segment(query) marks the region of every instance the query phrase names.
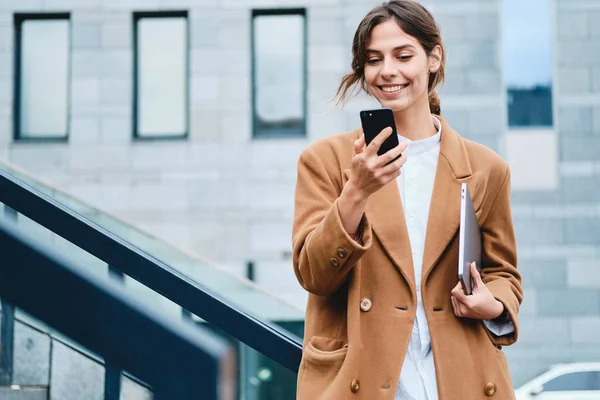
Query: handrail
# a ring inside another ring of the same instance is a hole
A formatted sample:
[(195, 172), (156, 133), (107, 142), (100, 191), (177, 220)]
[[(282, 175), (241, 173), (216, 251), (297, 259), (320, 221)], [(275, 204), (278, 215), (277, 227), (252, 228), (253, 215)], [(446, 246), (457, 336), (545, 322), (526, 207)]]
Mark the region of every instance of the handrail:
[[(122, 238), (134, 246), (182, 272), (211, 290), (224, 294), (226, 298), (243, 308), (247, 307), (251, 314), (270, 321), (303, 321), (304, 308), (284, 298), (277, 296), (264, 287), (220, 264), (213, 260), (207, 259), (183, 246), (180, 242), (144, 229), (127, 221), (124, 214), (116, 215), (89, 202), (66, 192), (55, 185), (18, 166), (0, 158), (0, 169), (44, 193), (82, 216)], [(197, 229), (205, 229), (200, 224)]]
[(190, 324), (158, 315), (146, 306), (126, 293), (125, 289), (112, 282), (103, 280), (77, 267), (53, 249), (40, 244), (7, 223), (0, 221), (0, 252), (2, 259), (0, 265), (0, 296), (97, 353), (151, 385), (154, 400), (198, 398), (199, 394), (206, 399), (233, 399), (235, 361), (232, 351), (223, 340), (203, 329), (193, 328)]
[(111, 232), (80, 215), (54, 199), (12, 175), (0, 170), (0, 202), (10, 207), (122, 272), (164, 296), (180, 306), (294, 372), (298, 372), (301, 356), (302, 346), (299, 338), (269, 322), (257, 318), (168, 265), (137, 248)]

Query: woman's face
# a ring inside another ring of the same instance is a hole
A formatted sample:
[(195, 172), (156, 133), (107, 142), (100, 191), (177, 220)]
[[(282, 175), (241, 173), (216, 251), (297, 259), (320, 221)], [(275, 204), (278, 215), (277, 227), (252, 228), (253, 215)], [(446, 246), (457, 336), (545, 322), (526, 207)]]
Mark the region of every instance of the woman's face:
[(429, 57), (416, 38), (405, 33), (395, 21), (389, 20), (378, 25), (372, 30), (367, 50), (367, 59), (364, 70), (366, 84), (370, 95), (374, 96), (383, 107), (390, 108), (394, 111), (401, 111), (421, 102), (428, 104), (428, 81), (430, 72), (436, 72), (440, 63), (436, 60), (441, 60), (441, 49), (437, 46)]

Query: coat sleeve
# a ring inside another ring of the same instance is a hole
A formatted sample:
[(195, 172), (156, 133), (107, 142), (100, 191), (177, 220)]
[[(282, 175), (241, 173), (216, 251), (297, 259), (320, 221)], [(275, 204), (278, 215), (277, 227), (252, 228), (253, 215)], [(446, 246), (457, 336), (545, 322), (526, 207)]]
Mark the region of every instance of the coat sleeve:
[(295, 194), (294, 219), (292, 237), (294, 271), (301, 286), (309, 292), (317, 295), (326, 296), (337, 290), (345, 280), (349, 272), (365, 252), (370, 248), (372, 241), (371, 227), (364, 213), (359, 227), (362, 234), (362, 240), (354, 240), (345, 230), (342, 224), (338, 208), (338, 200), (342, 187), (341, 181), (337, 182), (330, 175), (313, 149), (309, 147), (300, 156)]
[(483, 267), (482, 276), (483, 281), (495, 298), (503, 304), (515, 331), (502, 336), (497, 336), (486, 330), (494, 344), (506, 346), (512, 344), (517, 341), (519, 328), (518, 321), (518, 311), (523, 298), (523, 292), (521, 284), (521, 276), (517, 268), (517, 255), (516, 242), (510, 204), (510, 172), (509, 167), (505, 165), (506, 169), (498, 192), (487, 216), (482, 224)]

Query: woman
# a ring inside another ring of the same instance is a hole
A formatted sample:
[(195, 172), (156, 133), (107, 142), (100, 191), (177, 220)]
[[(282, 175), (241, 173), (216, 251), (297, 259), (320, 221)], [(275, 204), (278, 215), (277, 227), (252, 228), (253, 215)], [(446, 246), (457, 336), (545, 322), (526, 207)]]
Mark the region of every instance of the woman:
[[(373, 9), (361, 22), (354, 37), (352, 71), (344, 77), (337, 94), (342, 102), (356, 84), (393, 112), (401, 145), (378, 157), (378, 147), (392, 131), (387, 127), (367, 146), (361, 130), (325, 138), (310, 145), (299, 159), (293, 232), (294, 269), (299, 282), (308, 292), (303, 356), (298, 377), (298, 400), (380, 399), (427, 400), (511, 399), (515, 396), (502, 346), (516, 342), (518, 331), (517, 315), (522, 298), (521, 279), (516, 267), (516, 247), (510, 207), (510, 178), (508, 166), (497, 154), (483, 146), (461, 138), (440, 115), (440, 104), (434, 88), (444, 79), (445, 56), (439, 30), (431, 14), (418, 3), (408, 0), (394, 0)], [(482, 273), (472, 264), (474, 294), (466, 296), (458, 282), (457, 270), (460, 191), (462, 182), (467, 182), (482, 232)]]

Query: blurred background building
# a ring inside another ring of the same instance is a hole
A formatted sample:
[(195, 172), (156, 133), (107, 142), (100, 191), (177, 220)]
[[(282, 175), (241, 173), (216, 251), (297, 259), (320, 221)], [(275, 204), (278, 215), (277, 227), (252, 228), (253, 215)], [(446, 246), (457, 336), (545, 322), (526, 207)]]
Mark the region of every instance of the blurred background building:
[[(0, 158), (20, 167), (41, 180), (161, 240), (245, 278), (249, 261), (254, 265), (252, 277), (260, 287), (302, 311), (307, 297), (294, 277), (291, 260), (291, 229), (297, 158), (304, 147), (319, 138), (359, 127), (358, 111), (375, 104), (361, 95), (341, 109), (329, 102), (350, 65), (352, 37), (360, 19), (378, 0), (1, 0), (0, 5)], [(554, 362), (600, 360), (600, 51), (600, 0), (423, 0), (441, 25), (448, 60), (446, 85), (441, 89), (442, 113), (463, 136), (491, 147), (507, 160), (512, 167), (513, 209), (525, 293), (519, 344), (506, 349), (516, 385), (527, 380)]]

